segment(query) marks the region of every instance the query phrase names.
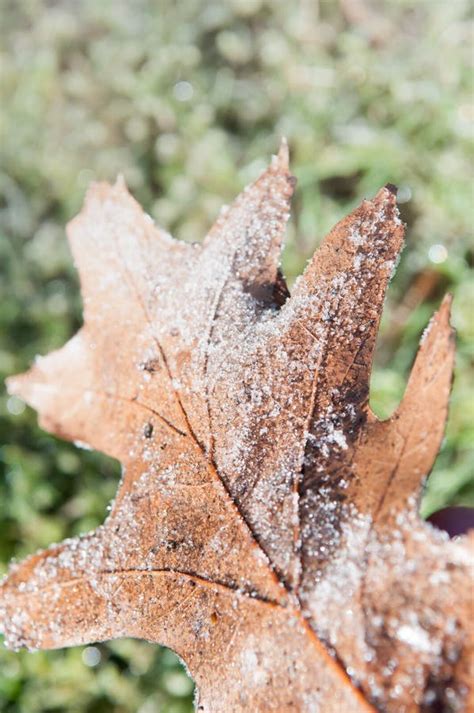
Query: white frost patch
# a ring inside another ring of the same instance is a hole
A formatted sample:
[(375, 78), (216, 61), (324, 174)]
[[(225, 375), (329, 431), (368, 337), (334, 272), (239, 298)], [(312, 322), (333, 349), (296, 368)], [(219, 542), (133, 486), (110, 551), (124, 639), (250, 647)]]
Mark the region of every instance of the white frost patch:
[(420, 339), (420, 346), (424, 344), (430, 333), (433, 325), (433, 318), (432, 318), (423, 332)]
[(399, 628), (396, 635), (398, 639), (412, 648), (420, 652), (429, 653), (433, 651), (433, 642), (431, 642), (428, 634), (425, 629), (417, 625), (404, 624)]
[(74, 440), (74, 445), (78, 448), (83, 449), (81, 450), (91, 451), (93, 450), (92, 446), (86, 442), (81, 440)]
[(347, 449), (347, 442), (344, 434), (342, 430), (338, 430), (334, 429), (328, 434), (327, 438), (337, 445), (342, 449)]
[(241, 670), (244, 681), (249, 681), (256, 686), (265, 686), (268, 682), (268, 672), (259, 662), (257, 654), (253, 649), (247, 648), (242, 651), (240, 656), (241, 662)]
[[(326, 568), (324, 577), (307, 596), (307, 604), (314, 619), (319, 622), (320, 633), (336, 648), (349, 634), (355, 641), (364, 641), (362, 629), (365, 623), (359, 620), (359, 612), (353, 609), (354, 599), (359, 591), (364, 571), (361, 566), (372, 521), (368, 515), (362, 515), (352, 505), (345, 514), (340, 546), (330, 565)], [(366, 648), (361, 655), (370, 653)], [(324, 612), (323, 618), (320, 612)]]
[(354, 245), (358, 247), (365, 243), (365, 237), (360, 231), (358, 226), (351, 226), (349, 233), (349, 239)]

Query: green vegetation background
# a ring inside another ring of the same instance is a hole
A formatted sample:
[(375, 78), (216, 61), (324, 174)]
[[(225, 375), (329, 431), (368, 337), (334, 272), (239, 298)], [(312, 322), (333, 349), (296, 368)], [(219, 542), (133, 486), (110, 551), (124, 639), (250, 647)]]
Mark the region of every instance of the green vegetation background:
[[(473, 283), (469, 271), (473, 214), (471, 185), (473, 97), (470, 83), (472, 31), (469, 0), (320, 0), (256, 0), (161, 2), (0, 0), (0, 326), (0, 378), (25, 369), (33, 358), (63, 344), (81, 324), (81, 307), (77, 281), (65, 238), (64, 225), (78, 210), (90, 180), (113, 179), (122, 171), (132, 191), (155, 219), (185, 241), (202, 238), (223, 202), (227, 202), (264, 167), (283, 134), (288, 137), (298, 184), (283, 268), (290, 279), (299, 273), (326, 231), (353, 206), (388, 181), (399, 184), (401, 213), (408, 225), (407, 245), (386, 306), (372, 385), (372, 404), (379, 414), (388, 415), (400, 399), (420, 334), (446, 289), (454, 293), (453, 322), (458, 332), (457, 366), (446, 440), (428, 484), (422, 507), (424, 515), (449, 503), (474, 504), (472, 461), (474, 389), (469, 373), (473, 344)], [(12, 557), (20, 558), (54, 541), (89, 530), (101, 522), (118, 481), (118, 464), (97, 454), (79, 451), (37, 429), (35, 414), (2, 390), (0, 398), (0, 575)], [(0, 712), (146, 713), (190, 711), (192, 685), (172, 653), (146, 643), (128, 640), (92, 647), (45, 653), (15, 653), (0, 649)]]

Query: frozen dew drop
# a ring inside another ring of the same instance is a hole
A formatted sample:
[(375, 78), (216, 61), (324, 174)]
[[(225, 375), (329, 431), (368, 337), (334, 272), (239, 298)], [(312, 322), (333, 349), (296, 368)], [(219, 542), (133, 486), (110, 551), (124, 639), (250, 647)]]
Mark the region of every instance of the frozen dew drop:
[(193, 96), (194, 91), (193, 87), (191, 83), (187, 81), (179, 81), (174, 85), (173, 90), (174, 97), (179, 101), (184, 102), (191, 100)]
[(25, 409), (25, 403), (15, 396), (11, 396), (7, 401), (7, 409), (10, 414), (15, 415), (19, 415), (23, 413)]
[(412, 197), (412, 191), (410, 187), (406, 185), (403, 185), (398, 188), (397, 199), (397, 204), (402, 204), (406, 203), (410, 201)]
[(102, 656), (100, 651), (97, 647), (93, 646), (88, 646), (83, 650), (82, 655), (82, 659), (84, 664), (89, 667), (95, 667), (100, 663)]
[(428, 252), (428, 256), (431, 262), (438, 264), (445, 262), (448, 256), (448, 252), (445, 246), (440, 244), (435, 244), (430, 247)]

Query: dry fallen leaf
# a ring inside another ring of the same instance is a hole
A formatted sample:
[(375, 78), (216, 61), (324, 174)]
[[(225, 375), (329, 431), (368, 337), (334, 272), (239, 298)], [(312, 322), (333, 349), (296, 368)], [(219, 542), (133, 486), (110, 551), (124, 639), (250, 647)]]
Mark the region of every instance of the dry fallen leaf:
[(418, 499), (440, 445), (446, 418), (454, 351), (447, 297), (426, 331), (401, 405), (389, 421), (378, 421), (368, 406), (370, 369), (385, 291), (404, 239), (393, 187), (387, 186), (333, 228), (289, 296), (278, 263), (295, 180), (289, 175), (285, 143), (267, 171), (220, 216), (202, 245), (176, 242), (146, 216), (121, 182), (92, 186), (81, 214), (68, 226), (70, 245), (80, 274), (84, 304), (84, 327), (61, 349), (36, 361), (29, 373), (9, 379), (8, 388), (38, 410), (42, 427), (67, 439), (83, 442), (120, 460), (125, 471), (107, 522), (91, 534), (63, 542), (12, 566), (0, 589), (0, 626), (10, 647), (55, 648), (126, 636), (139, 637), (171, 647), (184, 659), (197, 685), (198, 711), (468, 711), (472, 641), (469, 634), (471, 560), (466, 539), (453, 543), (418, 517)]

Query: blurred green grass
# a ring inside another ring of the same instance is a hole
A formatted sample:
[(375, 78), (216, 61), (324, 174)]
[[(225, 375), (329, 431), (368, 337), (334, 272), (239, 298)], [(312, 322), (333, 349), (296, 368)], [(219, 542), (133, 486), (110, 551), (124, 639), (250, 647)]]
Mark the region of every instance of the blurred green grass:
[[(224, 202), (229, 202), (264, 166), (283, 134), (288, 136), (298, 185), (283, 263), (289, 280), (299, 273), (326, 231), (355, 204), (387, 182), (399, 184), (402, 216), (408, 224), (407, 243), (387, 301), (372, 382), (372, 405), (378, 414), (388, 416), (400, 399), (421, 332), (446, 289), (454, 293), (453, 321), (458, 333), (457, 366), (446, 438), (421, 506), (424, 515), (449, 503), (474, 505), (473, 460), (474, 385), (472, 381), (473, 335), (472, 224), (473, 96), (471, 80), (472, 7), (468, 1), (386, 0), (267, 1), (255, 0), (161, 2), (0, 0), (0, 378), (25, 369), (35, 356), (60, 346), (80, 326), (81, 308), (77, 282), (64, 234), (64, 225), (78, 210), (88, 183), (95, 178), (112, 180), (122, 171), (132, 191), (156, 220), (184, 240), (201, 239)], [(2, 391), (0, 398), (0, 573), (11, 557), (19, 558), (66, 536), (86, 531), (100, 523), (118, 482), (118, 464), (98, 454), (83, 452), (38, 430), (34, 413)], [(191, 685), (174, 655), (149, 644), (127, 640), (85, 649), (31, 654), (0, 651), (0, 712), (180, 713), (191, 709)]]

